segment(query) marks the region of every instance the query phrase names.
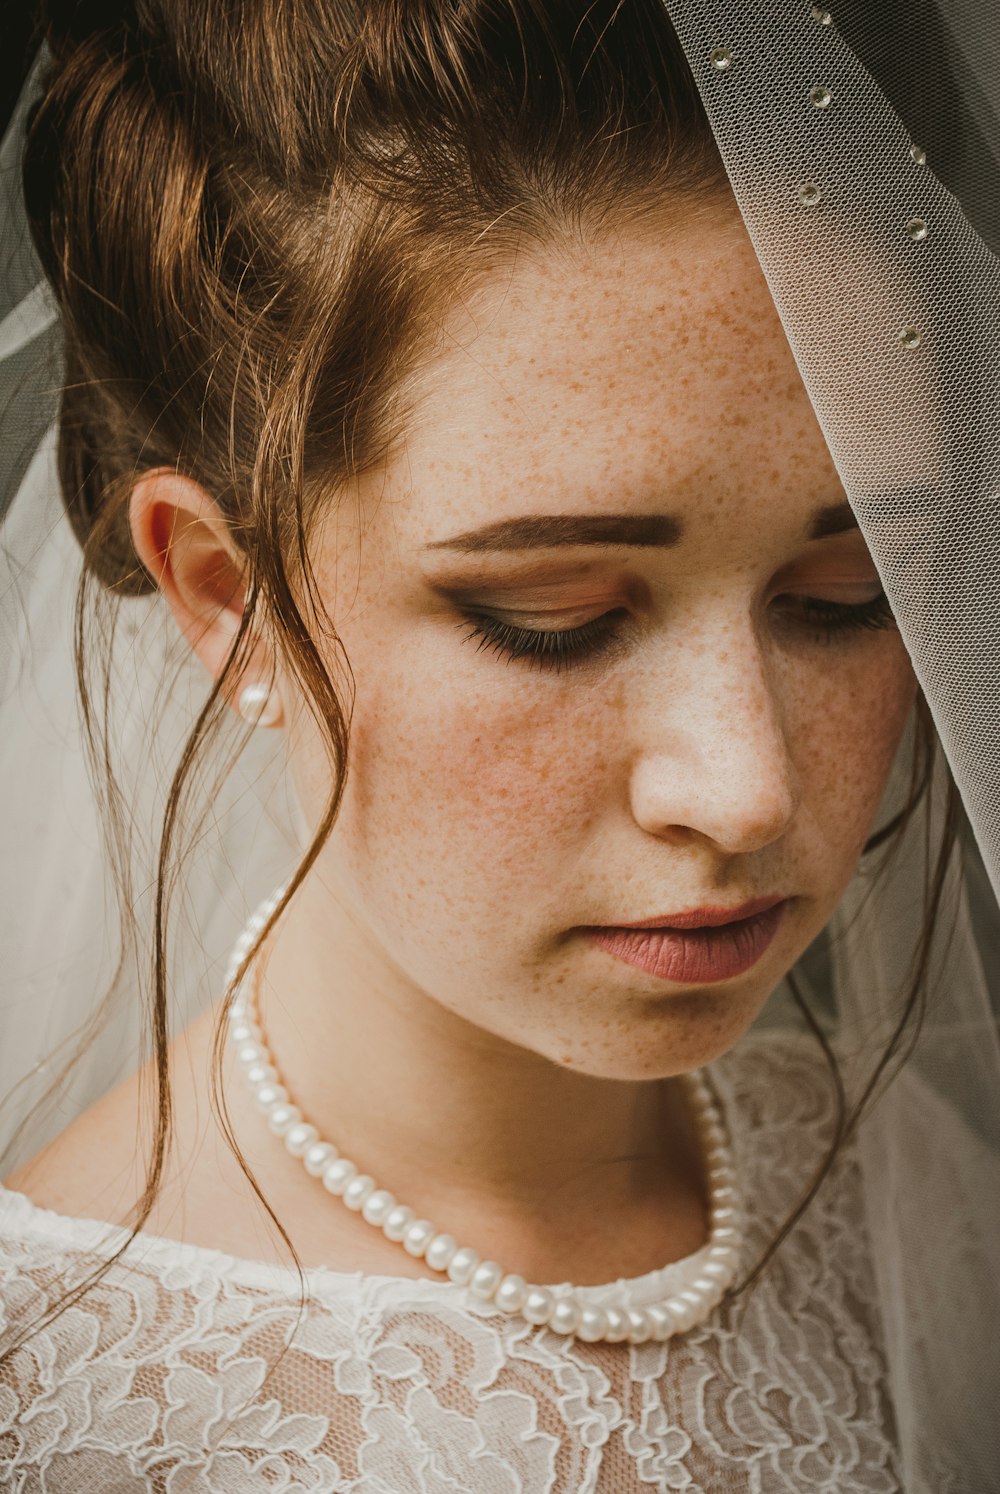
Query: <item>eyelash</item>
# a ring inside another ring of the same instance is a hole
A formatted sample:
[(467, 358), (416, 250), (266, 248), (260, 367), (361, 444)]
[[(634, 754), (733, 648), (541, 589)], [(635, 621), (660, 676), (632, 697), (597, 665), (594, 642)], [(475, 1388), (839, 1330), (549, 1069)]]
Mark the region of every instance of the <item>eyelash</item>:
[[(574, 628), (563, 630), (530, 630), (472, 611), (463, 612), (462, 626), (468, 627), (463, 643), (478, 637), (477, 651), (487, 648), (509, 661), (521, 659), (544, 668), (560, 669), (597, 657), (615, 641), (617, 633), (612, 621), (626, 615), (623, 609), (616, 609)], [(802, 619), (808, 627), (828, 642), (839, 635), (865, 631), (878, 631), (895, 625), (885, 592), (865, 603), (843, 604), (805, 597), (796, 597)]]

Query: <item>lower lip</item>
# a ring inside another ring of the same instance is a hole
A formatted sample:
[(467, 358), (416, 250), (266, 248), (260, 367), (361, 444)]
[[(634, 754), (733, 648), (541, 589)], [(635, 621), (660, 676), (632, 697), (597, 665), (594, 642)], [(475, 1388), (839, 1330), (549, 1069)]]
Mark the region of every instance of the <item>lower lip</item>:
[(618, 928), (588, 930), (588, 937), (596, 944), (626, 963), (662, 979), (678, 983), (702, 985), (731, 979), (748, 971), (760, 960), (776, 935), (787, 903), (783, 902), (753, 917), (721, 926), (682, 930), (668, 928), (633, 930)]

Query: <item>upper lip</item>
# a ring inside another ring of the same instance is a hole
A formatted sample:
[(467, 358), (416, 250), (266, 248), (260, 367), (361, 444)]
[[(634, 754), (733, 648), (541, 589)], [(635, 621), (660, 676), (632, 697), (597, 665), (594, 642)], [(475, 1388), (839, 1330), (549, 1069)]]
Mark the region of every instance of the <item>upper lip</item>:
[(663, 928), (684, 929), (721, 926), (733, 922), (746, 920), (764, 912), (787, 900), (782, 894), (756, 898), (734, 907), (709, 906), (683, 912), (671, 913), (632, 922), (624, 922), (604, 926), (633, 929)]

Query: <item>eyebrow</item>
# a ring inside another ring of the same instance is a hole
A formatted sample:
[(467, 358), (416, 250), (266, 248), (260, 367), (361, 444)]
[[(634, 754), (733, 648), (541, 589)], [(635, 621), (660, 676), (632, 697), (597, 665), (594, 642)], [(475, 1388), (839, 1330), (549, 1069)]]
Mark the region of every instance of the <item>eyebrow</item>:
[[(524, 550), (577, 545), (622, 545), (666, 548), (677, 544), (683, 533), (683, 523), (675, 516), (665, 514), (629, 515), (531, 515), (502, 520), (429, 544), (426, 549), (475, 553)], [(807, 535), (811, 539), (820, 539), (858, 528), (856, 516), (847, 501), (818, 509), (810, 523)]]
[(503, 520), (430, 544), (425, 548), (456, 550), (466, 553), (531, 549), (570, 545), (630, 545), (646, 547), (676, 545), (682, 533), (682, 523), (671, 515), (581, 515), (537, 515)]

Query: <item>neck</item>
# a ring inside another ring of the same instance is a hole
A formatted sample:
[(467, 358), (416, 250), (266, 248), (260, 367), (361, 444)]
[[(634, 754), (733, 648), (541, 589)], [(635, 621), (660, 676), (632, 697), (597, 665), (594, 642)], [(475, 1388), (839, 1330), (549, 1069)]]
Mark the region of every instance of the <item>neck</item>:
[[(510, 1235), (510, 1250), (537, 1254), (547, 1234), (599, 1241), (604, 1220), (617, 1239), (630, 1220), (638, 1226), (639, 1271), (670, 1259), (669, 1227), (678, 1225), (677, 1254), (701, 1245), (704, 1204), (697, 1145), (684, 1092), (676, 1080), (627, 1081), (597, 1077), (557, 1064), (472, 1024), (408, 981), (328, 894), (305, 884), (259, 960), (258, 1002), (267, 1044), (292, 1099), (321, 1134), (404, 1202), (471, 1242), (477, 1227), (491, 1237)], [(602, 1280), (600, 1263), (584, 1266)]]

